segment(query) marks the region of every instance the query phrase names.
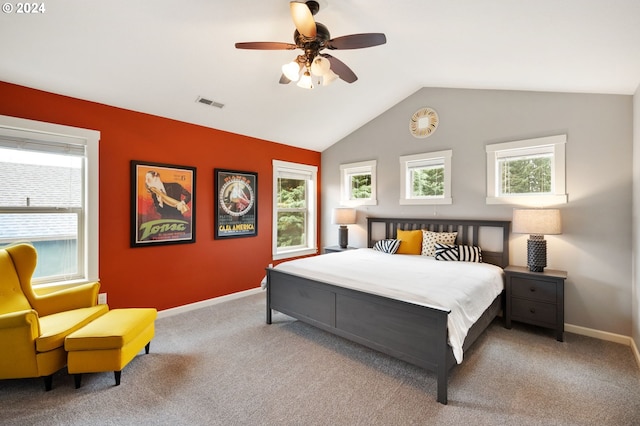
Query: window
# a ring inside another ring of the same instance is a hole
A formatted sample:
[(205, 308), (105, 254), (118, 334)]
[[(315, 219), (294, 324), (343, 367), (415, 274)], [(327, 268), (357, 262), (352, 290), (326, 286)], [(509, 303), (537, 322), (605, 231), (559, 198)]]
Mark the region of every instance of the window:
[(401, 171), (400, 184), (401, 182), (401, 193), (400, 204), (452, 204), (451, 191), (451, 166), (452, 150), (441, 151), (405, 156), (400, 157)]
[(98, 152), (99, 132), (89, 130), (0, 116), (0, 241), (0, 245), (4, 246), (18, 242), (30, 242), (38, 251), (38, 260), (33, 279), (34, 284), (93, 281), (98, 279)]
[(317, 195), (317, 167), (306, 165), (273, 160), (274, 177), (273, 188), (274, 199), (273, 248), (273, 259), (280, 259), (317, 253), (316, 241), (317, 217), (316, 199)]
[(516, 204), (536, 206), (566, 203), (567, 199), (565, 191), (565, 151), (566, 135), (555, 136), (488, 145), (486, 149), (487, 155), (487, 204)]
[(376, 160), (340, 165), (341, 177), (341, 204), (346, 206), (373, 205), (377, 205), (376, 194)]

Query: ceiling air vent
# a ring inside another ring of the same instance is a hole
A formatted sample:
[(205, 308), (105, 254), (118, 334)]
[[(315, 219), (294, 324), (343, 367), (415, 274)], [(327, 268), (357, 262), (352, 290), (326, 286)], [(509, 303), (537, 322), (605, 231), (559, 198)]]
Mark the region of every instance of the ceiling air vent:
[(224, 104), (217, 102), (198, 96), (198, 99), (197, 97), (196, 102), (207, 105), (213, 107), (220, 108), (220, 109), (224, 107)]

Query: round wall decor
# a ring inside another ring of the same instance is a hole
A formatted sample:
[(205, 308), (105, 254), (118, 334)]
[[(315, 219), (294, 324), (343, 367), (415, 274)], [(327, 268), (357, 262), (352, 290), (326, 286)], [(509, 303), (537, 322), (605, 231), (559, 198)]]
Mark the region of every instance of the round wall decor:
[(418, 110), (413, 114), (410, 120), (409, 128), (412, 135), (417, 138), (425, 138), (429, 136), (434, 132), (435, 132), (438, 126), (439, 120), (437, 112), (431, 108), (426, 107)]

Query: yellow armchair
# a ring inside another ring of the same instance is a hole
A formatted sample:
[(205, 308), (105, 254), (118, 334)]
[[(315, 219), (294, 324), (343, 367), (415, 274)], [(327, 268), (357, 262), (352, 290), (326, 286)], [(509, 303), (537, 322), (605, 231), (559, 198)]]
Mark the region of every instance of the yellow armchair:
[(39, 294), (31, 287), (31, 280), (37, 261), (37, 254), (33, 246), (26, 244), (19, 244), (0, 250), (0, 379), (44, 377), (45, 389), (50, 390), (52, 386), (52, 375), (66, 365), (67, 355), (64, 349), (64, 340), (67, 335), (77, 330), (108, 311), (108, 305), (97, 305), (98, 282), (90, 283), (46, 294)]

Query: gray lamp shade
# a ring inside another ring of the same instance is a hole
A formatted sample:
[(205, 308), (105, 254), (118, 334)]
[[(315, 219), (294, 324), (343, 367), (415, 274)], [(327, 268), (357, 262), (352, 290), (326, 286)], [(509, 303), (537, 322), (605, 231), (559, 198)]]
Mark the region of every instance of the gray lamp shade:
[(537, 235), (553, 235), (562, 233), (560, 211), (559, 209), (514, 209), (513, 213), (512, 232), (517, 233)]
[(335, 224), (341, 225), (356, 224), (356, 210), (352, 208), (334, 208), (332, 212), (332, 223)]
[(517, 233), (530, 234), (530, 238), (527, 241), (527, 264), (530, 270), (534, 272), (542, 272), (547, 265), (547, 252), (546, 241), (543, 235), (548, 235), (561, 234), (561, 222), (560, 211), (557, 209), (514, 209), (513, 213), (512, 232)]

